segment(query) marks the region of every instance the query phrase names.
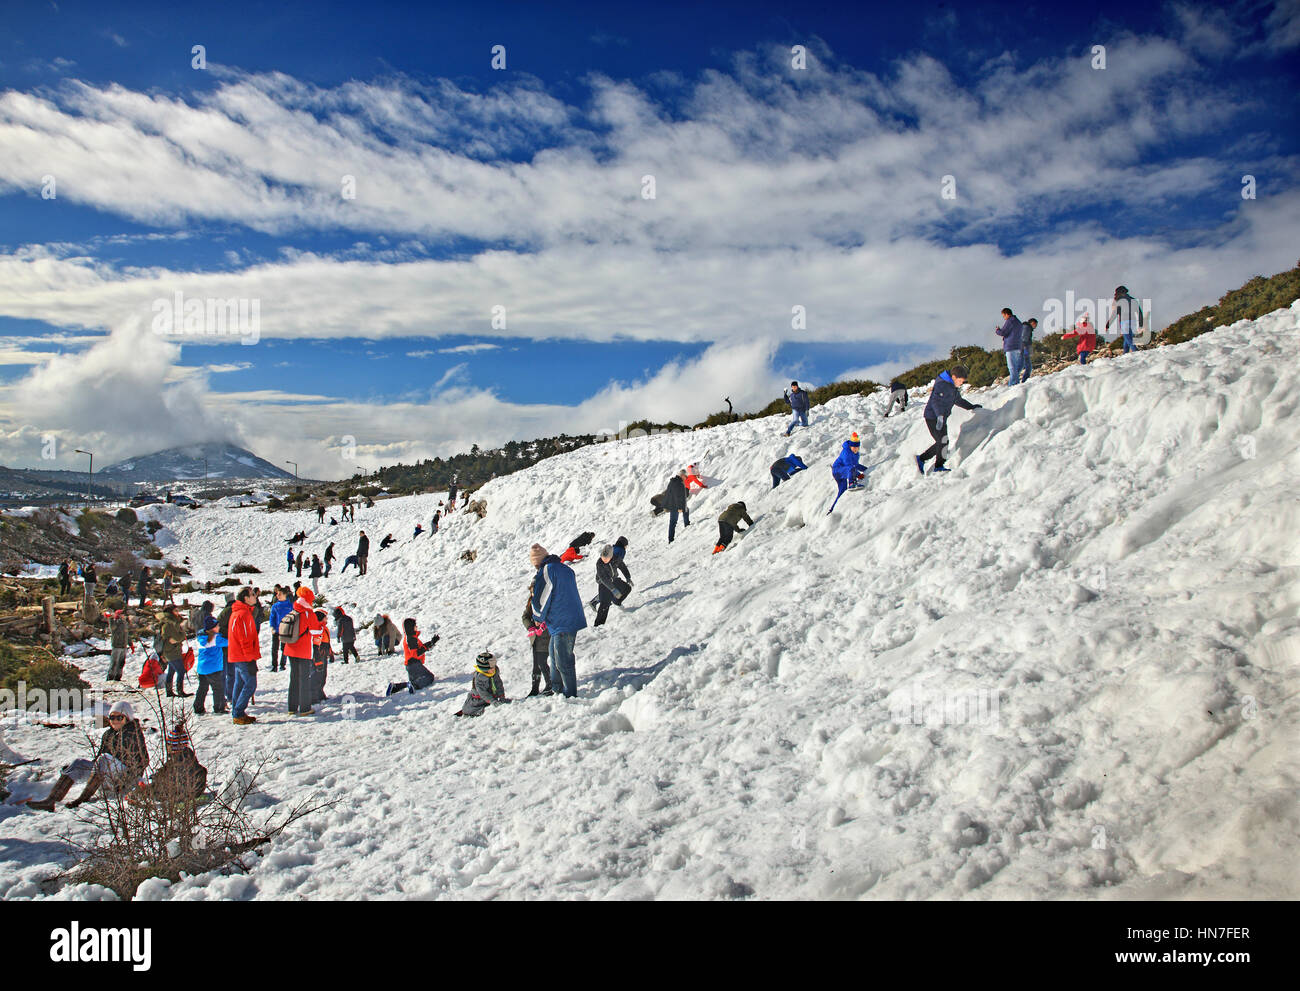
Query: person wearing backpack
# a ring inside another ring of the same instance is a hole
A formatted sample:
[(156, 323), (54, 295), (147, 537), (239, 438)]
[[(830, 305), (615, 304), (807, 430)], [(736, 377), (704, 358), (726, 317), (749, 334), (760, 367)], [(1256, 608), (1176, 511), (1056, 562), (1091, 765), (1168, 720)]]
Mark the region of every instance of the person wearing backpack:
[(1117, 330), (1122, 334), (1124, 354), (1137, 350), (1134, 340), (1134, 330), (1144, 325), (1144, 315), (1140, 304), (1130, 295), (1126, 286), (1121, 285), (1116, 288), (1111, 308), (1111, 312), (1102, 331), (1108, 331), (1112, 322), (1116, 322)]
[(279, 626), (280, 640), (290, 666), (290, 678), (288, 692), (288, 711), (292, 714), (304, 716), (313, 714), (311, 688), (313, 632), (318, 624), (313, 608), (314, 594), (309, 587), (303, 586), (297, 589), (297, 597), (290, 612), (285, 615)]
[(270, 609), (270, 624), (272, 635), (271, 656), (271, 671), (275, 672), (280, 669), (287, 669), (288, 665), (283, 653), (279, 633), (279, 625), (284, 616), (293, 609), (293, 603), (289, 597), (290, 590), (284, 586), (276, 585), (274, 594), (275, 598)]

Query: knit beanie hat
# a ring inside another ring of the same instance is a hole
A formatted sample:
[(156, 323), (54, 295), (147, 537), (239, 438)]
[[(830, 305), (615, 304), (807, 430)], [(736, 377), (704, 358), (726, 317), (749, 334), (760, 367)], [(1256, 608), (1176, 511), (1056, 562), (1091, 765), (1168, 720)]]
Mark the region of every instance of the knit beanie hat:
[(135, 718), (133, 708), (130, 702), (123, 700), (115, 703), (110, 710), (110, 714), (124, 714), (127, 720), (131, 720)]
[(298, 588), (297, 592), (297, 596), (302, 599), (308, 605), (312, 605), (314, 602), (314, 592), (308, 587), (304, 585)]
[(849, 441), (851, 445), (858, 446), (860, 442), (857, 432), (852, 432)]
[(613, 553), (613, 548), (611, 544), (606, 544), (601, 548), (600, 556), (602, 559), (607, 558), (611, 558)]
[(544, 559), (549, 556), (547, 550), (541, 545), (536, 543), (531, 547), (529, 556), (531, 564), (535, 567), (539, 567)]
[(171, 726), (166, 733), (166, 749), (169, 754), (192, 749), (192, 742), (190, 736), (183, 726)]
[(475, 670), (480, 673), (485, 674), (489, 674), (495, 667), (495, 656), (489, 651), (484, 651), (477, 656), (475, 663)]

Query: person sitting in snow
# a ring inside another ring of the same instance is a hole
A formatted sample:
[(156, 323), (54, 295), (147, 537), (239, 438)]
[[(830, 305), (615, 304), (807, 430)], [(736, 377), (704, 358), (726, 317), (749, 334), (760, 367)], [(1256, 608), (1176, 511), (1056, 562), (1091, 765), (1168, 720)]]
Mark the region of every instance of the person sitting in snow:
[(919, 473), (925, 475), (925, 464), (932, 456), (935, 460), (934, 472), (950, 471), (945, 465), (948, 440), (947, 431), (947, 422), (954, 405), (969, 410), (981, 409), (982, 405), (970, 403), (961, 397), (959, 390), (969, 376), (965, 366), (957, 365), (937, 376), (923, 415), (934, 444), (924, 452), (914, 457)]
[(438, 642), (440, 636), (436, 634), (429, 640), (422, 642), (415, 618), (406, 618), (403, 623), (405, 634), (403, 642), (404, 650), (404, 659), (408, 681), (389, 684), (386, 695), (390, 695), (405, 688), (411, 694), (435, 683), (435, 677), (427, 668), (424, 663), (427, 650)]
[(770, 473), (773, 483), (772, 487), (776, 488), (780, 483), (787, 480), (799, 471), (806, 470), (808, 466), (795, 454), (791, 453), (786, 457), (779, 459), (770, 466)]
[(94, 756), (89, 760), (80, 758), (67, 765), (45, 799), (27, 801), (28, 808), (51, 812), (78, 780), (88, 779), (82, 793), (67, 806), (75, 807), (92, 798), (105, 782), (114, 793), (129, 793), (137, 788), (148, 764), (147, 748), (141, 724), (134, 716), (130, 702), (120, 701), (113, 705), (108, 716), (109, 727), (103, 735)]
[(696, 472), (696, 465), (688, 465), (687, 474), (684, 480), (688, 493), (692, 485), (698, 486), (698, 488), (703, 489), (708, 487), (700, 478)]
[(890, 399), (884, 411), (884, 418), (888, 418), (896, 407), (900, 413), (906, 410), (908, 403), (908, 392), (906, 387), (900, 382), (896, 380), (890, 383)]
[(719, 532), (718, 542), (713, 551), (714, 554), (724, 551), (731, 541), (735, 532), (742, 533), (746, 531), (738, 527), (742, 520), (749, 527), (753, 527), (753, 521), (749, 516), (744, 502), (738, 502), (729, 506), (718, 516)]
[(477, 655), (472, 685), (462, 709), (454, 714), (458, 716), (473, 717), (478, 716), (490, 706), (503, 704), (511, 701), (505, 696), (503, 684), (497, 669), (494, 655), (488, 650)]
[(164, 764), (152, 777), (145, 794), (158, 800), (176, 802), (195, 801), (203, 795), (206, 789), (208, 771), (198, 760), (193, 748), (190, 736), (183, 722), (171, 726), (166, 733), (166, 758)]

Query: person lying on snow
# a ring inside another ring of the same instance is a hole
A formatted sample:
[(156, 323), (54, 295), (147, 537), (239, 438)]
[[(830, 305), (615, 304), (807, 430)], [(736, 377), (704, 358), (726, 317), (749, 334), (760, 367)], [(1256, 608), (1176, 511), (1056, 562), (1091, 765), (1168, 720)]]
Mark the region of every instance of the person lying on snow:
[(75, 807), (92, 798), (105, 782), (113, 794), (128, 793), (138, 788), (148, 763), (147, 748), (141, 723), (135, 718), (131, 703), (120, 701), (113, 705), (108, 717), (109, 727), (104, 733), (94, 756), (90, 759), (79, 758), (66, 766), (47, 797), (42, 800), (28, 800), (27, 807), (43, 811), (53, 812), (57, 802), (62, 800), (76, 781), (86, 780), (85, 787), (77, 798), (66, 804)]
[(770, 466), (770, 473), (773, 483), (772, 487), (776, 488), (780, 483), (787, 480), (799, 471), (806, 470), (808, 466), (796, 455), (792, 453), (786, 457), (779, 459)]
[(753, 527), (753, 521), (749, 516), (744, 502), (738, 502), (729, 506), (718, 516), (719, 530), (718, 542), (713, 551), (714, 554), (724, 551), (731, 541), (735, 532), (747, 532), (739, 528), (739, 524), (742, 520), (749, 527)]
[(406, 618), (403, 623), (405, 634), (403, 642), (407, 681), (399, 683), (390, 683), (386, 692), (387, 696), (406, 688), (411, 695), (417, 690), (430, 686), (435, 682), (435, 678), (424, 663), (427, 650), (438, 642), (440, 636), (436, 634), (429, 640), (422, 642), (414, 618)]
[(505, 695), (502, 681), (496, 666), (494, 655), (488, 651), (483, 651), (476, 659), (472, 685), (462, 709), (454, 715), (459, 716), (474, 717), (479, 715), (489, 706), (502, 704), (510, 701)]
[(689, 493), (691, 485), (698, 486), (701, 490), (708, 487), (699, 477), (696, 472), (696, 465), (688, 465), (687, 474), (684, 480)]
[(583, 533), (573, 540), (560, 557), (561, 562), (568, 563), (584, 559), (581, 550), (592, 542), (595, 536), (594, 532), (588, 531)]

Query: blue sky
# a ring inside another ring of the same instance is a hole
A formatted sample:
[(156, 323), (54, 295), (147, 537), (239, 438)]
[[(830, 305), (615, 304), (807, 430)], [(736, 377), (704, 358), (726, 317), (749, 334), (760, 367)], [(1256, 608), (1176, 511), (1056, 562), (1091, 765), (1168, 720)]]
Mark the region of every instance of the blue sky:
[[(1169, 321), (1251, 276), (1293, 265), (1300, 200), (1297, 97), (1300, 3), (904, 5), (713, 4), (227, 5), (192, 11), (159, 4), (34, 3), (9, 12), (0, 48), (0, 462), (52, 468), (90, 444), (112, 459), (200, 439), (235, 439), (274, 461), (294, 454), (320, 476), (458, 450), (541, 434), (612, 428), (638, 417), (694, 422), (732, 398), (740, 410), (764, 405), (793, 377), (817, 383), (849, 376), (879, 378), (962, 343), (994, 344), (989, 330), (1002, 304), (1026, 316), (1067, 292), (1099, 298), (1123, 280)], [(151, 305), (173, 296), (257, 300), (261, 319), (255, 346), (151, 332)], [(51, 435), (62, 442), (56, 465), (40, 460)], [(492, 46), (505, 45), (506, 69), (492, 69)], [(956, 199), (939, 196), (942, 176), (955, 177)], [(194, 44), (205, 45), (206, 68), (191, 68)], [(1240, 196), (1245, 174), (1257, 182), (1257, 199)]]

